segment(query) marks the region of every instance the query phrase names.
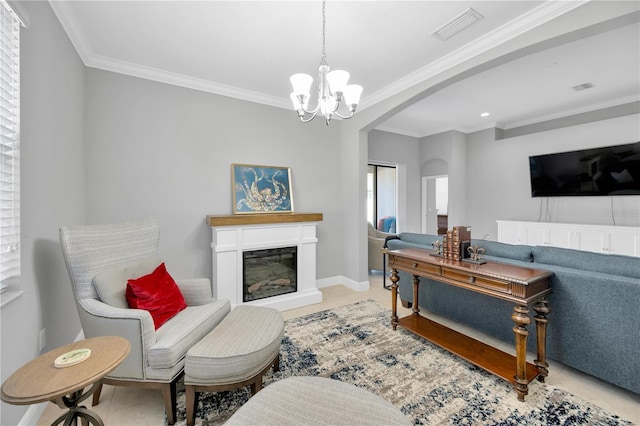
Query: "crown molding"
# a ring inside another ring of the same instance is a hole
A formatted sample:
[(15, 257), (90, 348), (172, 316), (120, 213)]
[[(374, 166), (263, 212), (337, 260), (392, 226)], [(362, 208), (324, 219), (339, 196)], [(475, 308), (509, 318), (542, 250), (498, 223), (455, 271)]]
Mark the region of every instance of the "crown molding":
[[(180, 74), (115, 59), (95, 54), (69, 2), (48, 0), (51, 7), (81, 59), (86, 66), (202, 91), (286, 109), (290, 109), (289, 98), (283, 98), (221, 84)], [(590, 0), (568, 0), (566, 1), (549, 1), (455, 51), (410, 74), (390, 85), (364, 98), (359, 109), (362, 110), (395, 94), (449, 69), (570, 11), (588, 2)]]
[(93, 53), (86, 36), (76, 16), (68, 2), (62, 1), (49, 0), (49, 4), (81, 59), (85, 66), (87, 65), (87, 58)]
[(417, 133), (412, 132), (405, 129), (400, 129), (388, 126), (378, 126), (371, 130), (374, 130), (381, 131), (411, 137), (419, 139), (421, 136)]
[(527, 119), (508, 123), (502, 128), (506, 130), (533, 124), (536, 124), (544, 122), (590, 112), (635, 102), (640, 102), (640, 95), (632, 95), (630, 96), (614, 99), (608, 101), (582, 106), (577, 108), (556, 113), (548, 114)]
[(547, 114), (529, 118), (522, 120), (505, 123), (499, 122), (488, 123), (480, 126), (470, 127), (445, 127), (431, 131), (427, 134), (421, 134), (403, 129), (399, 129), (387, 126), (379, 126), (374, 129), (418, 138), (422, 138), (450, 131), (458, 131), (462, 133), (468, 134), (492, 128), (496, 128), (504, 130), (508, 130), (529, 125), (538, 124), (553, 120), (596, 111), (640, 101), (640, 95), (631, 95), (624, 97), (618, 98), (603, 102), (583, 106), (569, 110), (565, 110), (557, 113)]
[(156, 68), (141, 65), (98, 55), (91, 55), (85, 63), (86, 66), (149, 80), (205, 92), (285, 109), (291, 109), (290, 101), (282, 98), (217, 83), (204, 79), (197, 78)]
[(30, 16), (21, 3), (16, 0), (6, 0), (9, 7), (13, 12), (20, 22), (24, 28), (28, 28), (30, 25)]
[(95, 54), (89, 43), (87, 38), (69, 2), (49, 0), (49, 3), (85, 66), (173, 85), (248, 101), (286, 109), (290, 109), (290, 100), (243, 89), (185, 75), (116, 59)]
[(483, 53), (568, 12), (587, 3), (590, 0), (569, 0), (567, 1), (548, 1), (494, 30), (412, 73), (367, 97), (367, 106), (375, 104), (393, 95), (422, 82)]

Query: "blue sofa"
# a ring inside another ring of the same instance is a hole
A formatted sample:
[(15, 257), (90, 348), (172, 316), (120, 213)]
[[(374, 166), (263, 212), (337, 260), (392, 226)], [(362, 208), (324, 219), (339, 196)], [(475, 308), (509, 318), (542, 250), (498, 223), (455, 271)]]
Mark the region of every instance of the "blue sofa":
[[(640, 393), (640, 258), (595, 253), (551, 247), (516, 245), (473, 239), (472, 243), (485, 248), (485, 259), (545, 270), (553, 272), (551, 279), (552, 292), (549, 296), (550, 309), (547, 339), (547, 357), (551, 359), (636, 393)], [(419, 303), (421, 308), (483, 332), (506, 342), (514, 342), (513, 324), (510, 318), (514, 304), (421, 277)], [(388, 239), (386, 244), (389, 250), (413, 247), (432, 250), (431, 243), (442, 236), (401, 232), (396, 239)], [(412, 301), (412, 280), (408, 273), (399, 271), (399, 295), (403, 303)], [(535, 353), (535, 327), (529, 326), (528, 351)]]

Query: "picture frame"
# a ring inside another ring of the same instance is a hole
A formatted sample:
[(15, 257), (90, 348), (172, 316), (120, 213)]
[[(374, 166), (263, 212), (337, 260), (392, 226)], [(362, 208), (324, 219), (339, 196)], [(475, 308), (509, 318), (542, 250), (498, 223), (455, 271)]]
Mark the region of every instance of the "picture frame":
[(293, 196), (291, 182), (291, 169), (287, 167), (244, 164), (232, 164), (231, 169), (233, 204), (233, 214), (293, 213), (294, 211)]

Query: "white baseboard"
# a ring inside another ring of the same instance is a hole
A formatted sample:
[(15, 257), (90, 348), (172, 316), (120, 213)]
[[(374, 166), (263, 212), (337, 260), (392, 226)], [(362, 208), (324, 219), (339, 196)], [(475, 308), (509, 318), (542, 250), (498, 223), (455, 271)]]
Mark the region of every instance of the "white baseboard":
[(323, 279), (316, 280), (316, 284), (317, 288), (323, 288), (338, 285), (343, 285), (355, 291), (365, 291), (369, 290), (370, 286), (369, 281), (358, 282), (343, 276), (337, 276), (333, 277)]
[(42, 415), (48, 404), (48, 402), (44, 402), (30, 406), (24, 416), (22, 417), (17, 426), (29, 426), (36, 425), (42, 416)]

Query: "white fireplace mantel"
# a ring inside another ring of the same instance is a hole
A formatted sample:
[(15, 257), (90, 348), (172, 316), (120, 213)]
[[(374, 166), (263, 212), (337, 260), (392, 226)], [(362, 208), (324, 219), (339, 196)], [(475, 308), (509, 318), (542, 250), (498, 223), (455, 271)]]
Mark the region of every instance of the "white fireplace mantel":
[[(282, 311), (322, 302), (322, 294), (316, 287), (316, 230), (317, 222), (322, 221), (322, 213), (279, 213), (277, 214), (260, 214), (225, 216), (207, 216), (207, 222), (212, 229), (213, 294), (218, 299), (228, 299), (233, 307), (242, 304), (271, 307)], [(243, 251), (288, 247), (297, 246), (297, 292), (290, 293), (243, 303)]]

